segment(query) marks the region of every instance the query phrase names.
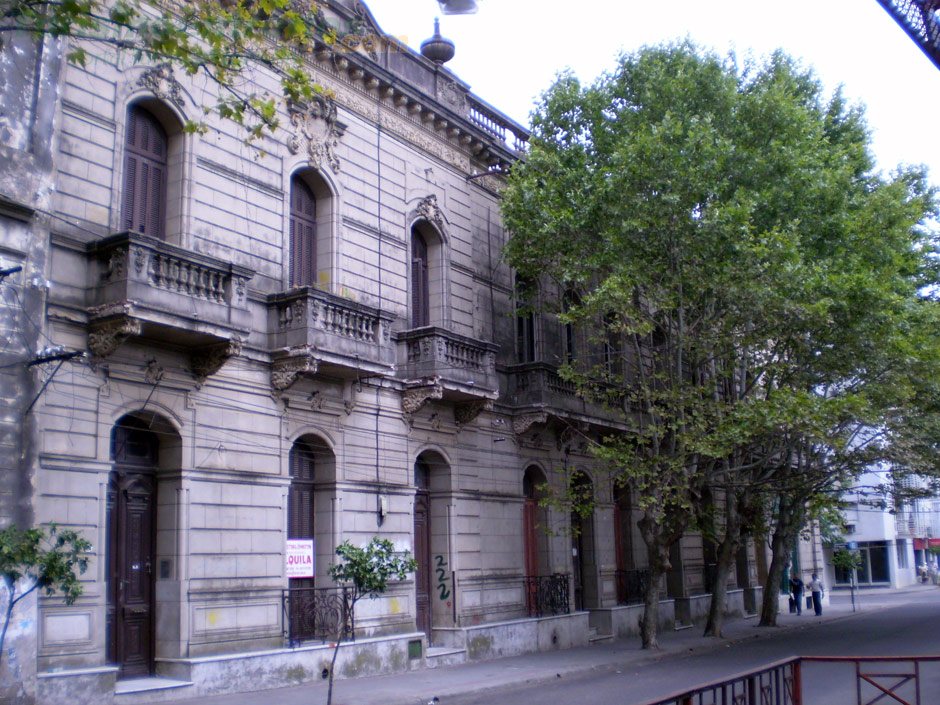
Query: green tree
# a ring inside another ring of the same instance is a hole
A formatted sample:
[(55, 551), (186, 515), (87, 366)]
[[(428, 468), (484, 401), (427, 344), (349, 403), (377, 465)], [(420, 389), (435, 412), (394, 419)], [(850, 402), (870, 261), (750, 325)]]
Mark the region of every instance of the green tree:
[[(330, 566), (329, 574), (336, 582), (348, 584), (351, 589), (349, 609), (353, 611), (357, 602), (367, 595), (373, 599), (387, 590), (389, 581), (393, 579), (401, 581), (417, 568), (417, 563), (408, 550), (397, 553), (391, 541), (374, 537), (369, 543), (362, 547), (358, 547), (346, 540), (334, 550), (341, 561)], [(347, 625), (344, 619), (335, 645), (329, 673), (327, 705), (332, 702), (334, 668), (341, 640), (348, 637), (346, 633)]]
[(643, 647), (655, 647), (659, 584), (669, 567), (669, 548), (690, 526), (705, 529), (702, 500), (707, 494), (722, 506), (714, 537), (721, 546), (709, 633), (719, 634), (727, 577), (743, 535), (772, 510), (776, 549), (795, 539), (808, 503), (876, 455), (875, 443), (859, 443), (864, 428), (879, 428), (893, 402), (888, 379), (902, 375), (904, 352), (919, 347), (904, 331), (918, 305), (918, 289), (933, 280), (930, 242), (917, 225), (935, 207), (922, 173), (907, 169), (887, 178), (873, 173), (862, 110), (847, 106), (838, 93), (826, 101), (813, 74), (779, 53), (760, 66), (740, 66), (731, 58), (719, 58), (687, 43), (649, 48), (621, 57), (614, 71), (586, 89), (568, 74), (560, 77), (536, 110), (527, 158), (513, 169), (503, 204), (504, 223), (513, 234), (506, 255), (522, 281), (539, 281), (545, 291), (576, 291), (579, 304), (563, 311), (562, 320), (590, 328), (604, 320), (605, 337), (620, 341), (615, 375), (608, 364), (563, 370), (585, 396), (605, 400), (623, 430), (610, 433), (594, 445), (595, 453), (636, 496), (651, 575), (642, 628)]
[(16, 605), (33, 592), (41, 589), (48, 597), (60, 591), (66, 604), (71, 605), (83, 592), (76, 571), (82, 575), (87, 568), (91, 543), (72, 530), (59, 530), (55, 524), (50, 524), (47, 534), (41, 527), (22, 530), (13, 525), (0, 530), (0, 576), (6, 589), (7, 602), (4, 612), (3, 626), (0, 635), (0, 665), (3, 659), (5, 638)]
[[(68, 61), (82, 65), (95, 60), (160, 64), (194, 77), (203, 75), (214, 87), (215, 104), (202, 106), (206, 112), (213, 110), (245, 127), (248, 139), (258, 138), (266, 130), (274, 131), (278, 124), (278, 105), (285, 100), (304, 101), (320, 90), (304, 68), (305, 55), (319, 46), (334, 45), (343, 29), (329, 25), (316, 2), (288, 0), (193, 0), (150, 3), (139, 0), (7, 0), (0, 5), (0, 49), (9, 43), (13, 32), (66, 40)], [(252, 74), (259, 69), (270, 71), (280, 80), (281, 93), (275, 95), (259, 87)], [(192, 122), (186, 127), (191, 130), (205, 130), (204, 122)]]

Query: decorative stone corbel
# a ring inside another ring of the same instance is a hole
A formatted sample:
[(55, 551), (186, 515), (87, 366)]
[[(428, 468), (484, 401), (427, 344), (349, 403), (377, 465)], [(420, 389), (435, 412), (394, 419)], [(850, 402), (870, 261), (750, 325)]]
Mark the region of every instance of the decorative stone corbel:
[(318, 367), (318, 361), (311, 346), (301, 346), (290, 349), (283, 355), (274, 359), (271, 372), (271, 383), (274, 394), (279, 395), (293, 385), (302, 374), (316, 374)]
[(512, 421), (513, 434), (518, 438), (525, 434), (534, 424), (547, 424), (548, 416), (547, 412), (537, 412), (527, 413), (515, 416)]
[(473, 422), (483, 411), (491, 411), (493, 408), (493, 401), (489, 399), (478, 399), (470, 401), (456, 404), (454, 408), (454, 413), (455, 421), (458, 426), (463, 426)]
[(405, 388), (402, 395), (402, 409), (405, 414), (416, 414), (428, 401), (442, 399), (443, 395), (443, 387), (438, 376)]
[(208, 377), (214, 374), (231, 358), (241, 354), (241, 340), (237, 338), (232, 339), (194, 351), (190, 356), (190, 368), (198, 387), (202, 385)]
[(118, 318), (92, 325), (88, 335), (88, 346), (94, 357), (103, 358), (110, 356), (128, 337), (142, 335), (142, 324), (140, 320), (127, 316), (123, 316)]

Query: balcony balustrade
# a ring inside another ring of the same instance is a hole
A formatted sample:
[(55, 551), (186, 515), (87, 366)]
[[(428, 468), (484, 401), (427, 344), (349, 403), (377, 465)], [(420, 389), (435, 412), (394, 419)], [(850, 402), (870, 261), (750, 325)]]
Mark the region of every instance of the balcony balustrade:
[(434, 391), (432, 398), (442, 398), (454, 401), (483, 401), (490, 402), (498, 397), (498, 386), (495, 368), (495, 354), (499, 347), (494, 344), (470, 338), (436, 327), (426, 327), (399, 333), (397, 337), (399, 346), (399, 376), (403, 378), (407, 387), (428, 388)]
[(251, 328), (247, 301), (247, 284), (254, 275), (254, 270), (210, 256), (185, 250), (158, 239), (131, 232), (125, 232), (88, 244), (87, 249), (90, 277), (87, 298), (89, 318), (89, 347), (96, 357), (107, 357), (128, 337), (141, 337), (187, 349), (192, 355), (194, 376), (201, 380), (215, 372), (227, 358), (239, 352), (241, 342)]
[[(350, 378), (371, 375), (391, 375), (395, 361), (395, 351), (390, 335), (391, 315), (374, 308), (325, 292), (310, 288), (300, 288), (268, 297), (270, 344), (276, 368), (280, 365), (289, 370), (299, 369), (298, 365), (306, 364), (308, 368), (301, 371), (314, 372), (318, 369), (327, 371), (334, 376)], [(293, 380), (288, 376), (275, 380), (275, 387)]]

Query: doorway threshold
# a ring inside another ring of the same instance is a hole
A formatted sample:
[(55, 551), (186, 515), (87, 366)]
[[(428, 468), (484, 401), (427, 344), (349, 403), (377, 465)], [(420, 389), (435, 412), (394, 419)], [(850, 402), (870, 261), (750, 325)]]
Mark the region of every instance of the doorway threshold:
[(115, 695), (122, 695), (189, 687), (194, 684), (189, 681), (184, 681), (155, 676), (153, 677), (145, 677), (125, 679), (116, 681), (115, 686)]

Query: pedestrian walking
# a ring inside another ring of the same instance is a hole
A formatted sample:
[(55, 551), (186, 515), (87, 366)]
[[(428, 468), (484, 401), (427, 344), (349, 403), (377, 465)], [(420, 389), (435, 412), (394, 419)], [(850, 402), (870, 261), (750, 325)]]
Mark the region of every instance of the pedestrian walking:
[(813, 573), (809, 586), (812, 596), (812, 600), (814, 611), (816, 616), (821, 616), (822, 612), (822, 599), (824, 595), (824, 589), (823, 584), (816, 573)]
[(795, 603), (798, 616), (802, 615), (802, 605), (804, 589), (804, 584), (801, 578), (795, 573), (790, 579), (789, 583), (792, 596)]

